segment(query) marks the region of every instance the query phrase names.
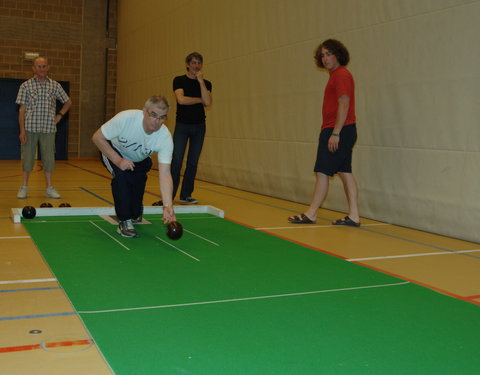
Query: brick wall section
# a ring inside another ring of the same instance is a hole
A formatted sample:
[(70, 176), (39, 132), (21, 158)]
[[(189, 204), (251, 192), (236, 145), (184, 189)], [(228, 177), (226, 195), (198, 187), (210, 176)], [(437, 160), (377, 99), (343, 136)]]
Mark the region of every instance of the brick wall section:
[(109, 48), (107, 51), (107, 65), (106, 88), (105, 119), (106, 121), (111, 118), (116, 114), (115, 104), (116, 102), (116, 87), (117, 65), (117, 50), (113, 48)]
[(81, 45), (74, 43), (51, 42), (26, 40), (0, 39), (0, 78), (28, 79), (34, 76), (31, 67), (33, 62), (24, 60), (23, 56), (25, 51), (37, 52), (41, 55), (47, 57), (50, 67), (49, 76), (56, 81), (68, 81), (70, 84), (70, 97), (73, 103), (69, 113), (69, 130), (68, 143), (69, 155), (78, 157), (78, 149), (79, 115), (80, 91), (80, 69)]
[(109, 0), (108, 19), (108, 37), (114, 39), (116, 39), (117, 33), (117, 28), (118, 20), (117, 18), (118, 14), (117, 10), (118, 6), (118, 0)]
[[(0, 0), (0, 16), (11, 31), (2, 33), (7, 38), (0, 38), (0, 78), (30, 79), (33, 75), (31, 67), (32, 63), (24, 59), (24, 52), (36, 52), (48, 58), (50, 67), (49, 76), (56, 81), (68, 81), (70, 85), (70, 97), (73, 103), (69, 112), (68, 157), (78, 157), (79, 149), (79, 135), (80, 123), (79, 119), (81, 58), (82, 47), (80, 42), (57, 41), (62, 38), (68, 39), (68, 36), (64, 37), (65, 31), (75, 39), (75, 32), (81, 24), (83, 19), (83, 0), (39, 0), (33, 1), (23, 0)], [(19, 33), (17, 29), (26, 31)]]
[[(105, 121), (107, 121), (116, 114), (116, 100), (117, 78), (117, 49), (113, 47), (107, 49), (107, 68), (105, 98), (106, 98), (105, 107)], [(108, 37), (111, 41), (112, 45), (116, 45), (117, 29), (117, 12), (118, 0), (109, 0), (108, 19)]]
[(83, 0), (39, 0), (35, 1), (9, 0), (0, 0), (0, 16), (16, 18), (43, 20), (70, 23), (82, 23), (83, 4)]
[[(70, 85), (70, 94), (73, 104), (69, 113), (68, 158), (74, 158), (96, 156), (97, 151), (90, 139), (90, 135), (103, 119), (112, 117), (115, 113), (116, 69), (116, 52), (115, 47), (117, 0), (0, 0), (0, 78), (28, 79), (32, 77), (31, 62), (24, 60), (24, 52), (36, 52), (48, 58), (50, 66), (49, 76), (58, 81), (68, 81)], [(97, 56), (104, 55), (107, 49), (105, 72), (101, 70), (106, 57), (101, 58), (102, 63), (92, 67), (92, 61), (98, 61)], [(106, 102), (96, 105), (99, 101), (88, 101), (92, 96)], [(101, 11), (106, 8), (108, 3), (108, 26), (106, 22), (106, 14)], [(93, 82), (88, 74), (95, 70), (95, 82)], [(93, 84), (97, 82), (105, 82), (105, 87), (101, 84)], [(86, 94), (86, 98), (81, 95)]]

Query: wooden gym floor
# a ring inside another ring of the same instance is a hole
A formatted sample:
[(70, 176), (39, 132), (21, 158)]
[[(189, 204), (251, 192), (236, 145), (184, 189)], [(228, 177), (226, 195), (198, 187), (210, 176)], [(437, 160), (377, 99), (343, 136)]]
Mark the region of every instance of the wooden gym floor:
[[(48, 319), (22, 319), (49, 311), (66, 311), (71, 304), (61, 289), (48, 293), (39, 291), (18, 293), (14, 291), (43, 288), (47, 290), (59, 287), (22, 224), (13, 224), (10, 208), (28, 205), (39, 207), (42, 202), (49, 202), (56, 206), (66, 201), (74, 207), (89, 207), (112, 206), (112, 200), (108, 174), (99, 161), (78, 161), (58, 162), (54, 178), (55, 186), (63, 197), (57, 200), (44, 197), (44, 178), (40, 166), (32, 172), (28, 199), (18, 200), (16, 194), (21, 181), (20, 161), (0, 161), (0, 299), (0, 317), (11, 317), (0, 321), (0, 367), (5, 375), (43, 374), (113, 374), (95, 346), (88, 346), (83, 350), (66, 345), (50, 350), (39, 344), (41, 333), (36, 331), (48, 332), (48, 336), (58, 342), (69, 342), (87, 339), (89, 335), (78, 317), (74, 315), (53, 317)], [(194, 196), (203, 204), (223, 209), (228, 219), (304, 245), (429, 288), (457, 299), (480, 305), (480, 245), (474, 243), (423, 232), (363, 218), (361, 228), (334, 227), (329, 224), (334, 219), (342, 217), (342, 213), (321, 209), (316, 225), (300, 226), (287, 223), (287, 216), (305, 211), (304, 205), (204, 182), (198, 180)], [(150, 175), (144, 201), (146, 206), (160, 199), (157, 173), (154, 169)]]

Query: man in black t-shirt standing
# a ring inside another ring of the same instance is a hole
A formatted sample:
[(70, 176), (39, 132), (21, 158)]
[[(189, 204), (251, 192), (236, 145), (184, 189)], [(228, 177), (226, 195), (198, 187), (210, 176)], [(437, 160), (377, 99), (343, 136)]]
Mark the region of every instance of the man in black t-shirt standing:
[(189, 143), (188, 154), (184, 173), (182, 186), (180, 192), (180, 201), (186, 203), (195, 204), (199, 202), (191, 196), (194, 189), (194, 183), (199, 159), (203, 145), (206, 128), (204, 107), (209, 106), (212, 101), (212, 85), (210, 81), (204, 79), (202, 70), (203, 62), (203, 58), (201, 54), (194, 52), (187, 56), (185, 60), (187, 72), (185, 75), (175, 77), (173, 81), (173, 88), (177, 102), (176, 123), (173, 138), (174, 147), (173, 156), (171, 167), (171, 172), (173, 180), (173, 197), (175, 197), (179, 184), (180, 178), (180, 174), (187, 143)]

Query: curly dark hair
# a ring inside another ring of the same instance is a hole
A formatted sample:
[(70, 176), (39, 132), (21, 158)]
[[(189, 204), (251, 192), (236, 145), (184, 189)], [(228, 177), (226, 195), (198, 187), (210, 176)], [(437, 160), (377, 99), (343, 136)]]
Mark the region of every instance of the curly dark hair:
[(321, 56), (322, 52), (322, 48), (327, 50), (334, 55), (335, 55), (340, 65), (344, 66), (349, 63), (350, 59), (349, 53), (346, 47), (340, 41), (333, 39), (328, 39), (321, 43), (317, 48), (315, 52), (314, 57), (316, 64), (319, 68), (324, 68)]

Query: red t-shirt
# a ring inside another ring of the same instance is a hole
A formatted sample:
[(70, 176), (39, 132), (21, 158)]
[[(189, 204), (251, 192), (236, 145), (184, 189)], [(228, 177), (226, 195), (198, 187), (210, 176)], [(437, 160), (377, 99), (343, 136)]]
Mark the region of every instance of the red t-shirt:
[(323, 119), (322, 128), (332, 128), (335, 126), (338, 108), (338, 99), (343, 95), (347, 95), (350, 99), (348, 113), (344, 126), (356, 123), (355, 108), (354, 83), (352, 74), (343, 66), (339, 66), (338, 68), (331, 72), (329, 80), (325, 88), (323, 105), (322, 110)]

